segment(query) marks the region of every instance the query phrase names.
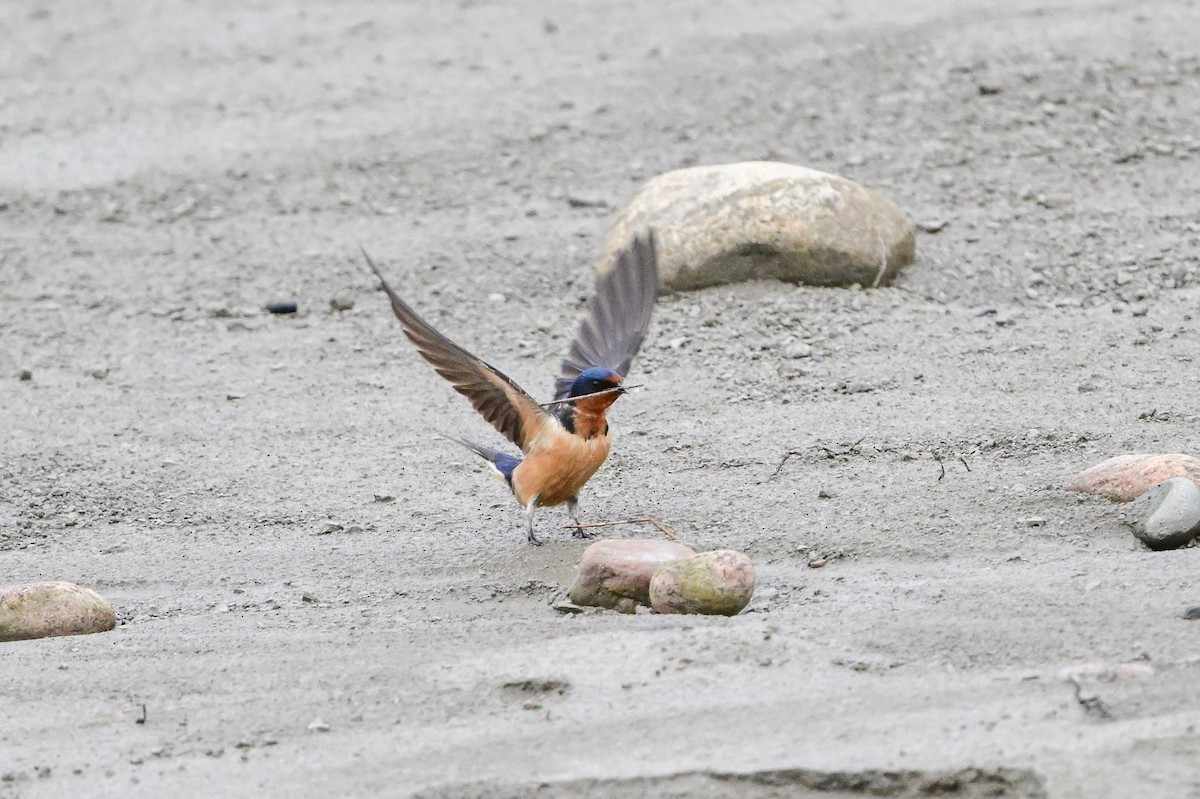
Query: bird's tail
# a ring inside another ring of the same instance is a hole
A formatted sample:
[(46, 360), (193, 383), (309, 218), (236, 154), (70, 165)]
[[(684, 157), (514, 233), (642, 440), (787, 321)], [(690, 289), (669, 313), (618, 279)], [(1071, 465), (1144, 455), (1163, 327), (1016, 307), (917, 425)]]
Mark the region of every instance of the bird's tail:
[(461, 445), (488, 461), (499, 475), (512, 487), (513, 473), (517, 466), (522, 462), (522, 458), (514, 457), (496, 449), (475, 443), (444, 433), (438, 433), (441, 437)]

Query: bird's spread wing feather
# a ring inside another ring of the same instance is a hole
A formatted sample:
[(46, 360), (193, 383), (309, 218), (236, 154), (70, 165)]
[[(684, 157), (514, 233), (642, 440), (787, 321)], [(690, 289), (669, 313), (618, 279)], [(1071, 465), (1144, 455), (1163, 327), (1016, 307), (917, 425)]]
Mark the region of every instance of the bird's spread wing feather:
[(381, 282), (406, 335), (415, 345), (420, 353), (440, 375), (452, 383), (455, 389), (469, 399), (477, 411), (500, 432), (524, 451), (544, 425), (554, 419), (510, 378), (452, 342), (416, 314), (394, 291), (364, 250), (363, 254), (372, 270)]
[(659, 286), (656, 245), (652, 232), (644, 238), (635, 237), (630, 247), (620, 252), (613, 268), (600, 278), (596, 292), (590, 299), (578, 333), (561, 368), (561, 376), (556, 379), (555, 398), (562, 399), (568, 395), (571, 384), (580, 373), (591, 367), (605, 367), (625, 376), (647, 333)]

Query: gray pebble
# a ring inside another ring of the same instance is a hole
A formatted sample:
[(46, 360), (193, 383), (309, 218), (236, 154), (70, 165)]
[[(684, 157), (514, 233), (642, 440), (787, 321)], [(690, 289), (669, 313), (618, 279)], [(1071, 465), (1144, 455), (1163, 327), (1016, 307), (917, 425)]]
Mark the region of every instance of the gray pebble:
[(1186, 620), (1200, 620), (1200, 606), (1193, 606), (1186, 609), (1183, 614), (1183, 618)]
[(1150, 548), (1156, 550), (1174, 549), (1184, 546), (1200, 534), (1200, 485), (1186, 477), (1173, 477), (1151, 488), (1129, 506), (1132, 532)]
[(1071, 195), (1064, 193), (1050, 193), (1048, 194), (1038, 195), (1037, 200), (1038, 204), (1043, 207), (1049, 209), (1055, 209), (1070, 206), (1073, 201)]
[(338, 312), (345, 312), (353, 309), (355, 305), (355, 298), (351, 293), (343, 291), (336, 293), (330, 301), (331, 310)]
[(794, 359), (808, 358), (812, 356), (813, 352), (811, 345), (803, 342), (797, 342), (787, 346), (784, 351), (785, 358)]

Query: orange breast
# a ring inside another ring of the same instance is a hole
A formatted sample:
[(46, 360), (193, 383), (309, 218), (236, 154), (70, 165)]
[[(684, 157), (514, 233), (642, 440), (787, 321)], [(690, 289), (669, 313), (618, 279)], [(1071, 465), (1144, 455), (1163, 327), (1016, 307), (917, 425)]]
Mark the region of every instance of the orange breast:
[(575, 496), (602, 464), (609, 453), (611, 440), (607, 433), (586, 438), (573, 434), (556, 424), (546, 426), (532, 444), (524, 460), (513, 473), (513, 487), (516, 498), (521, 505), (525, 505), (534, 495), (540, 495), (538, 506), (560, 505)]

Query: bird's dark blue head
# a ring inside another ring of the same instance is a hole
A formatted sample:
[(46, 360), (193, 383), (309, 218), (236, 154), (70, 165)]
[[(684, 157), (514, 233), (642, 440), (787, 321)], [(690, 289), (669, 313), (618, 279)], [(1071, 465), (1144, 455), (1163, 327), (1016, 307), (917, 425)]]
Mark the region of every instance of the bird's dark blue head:
[[(622, 377), (614, 371), (606, 368), (593, 367), (585, 370), (578, 375), (572, 384), (568, 396), (577, 397), (619, 387), (623, 381)], [(622, 392), (614, 392), (611, 396), (614, 400)]]

